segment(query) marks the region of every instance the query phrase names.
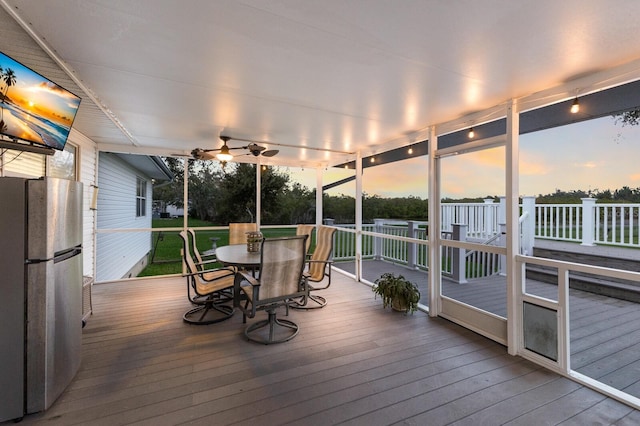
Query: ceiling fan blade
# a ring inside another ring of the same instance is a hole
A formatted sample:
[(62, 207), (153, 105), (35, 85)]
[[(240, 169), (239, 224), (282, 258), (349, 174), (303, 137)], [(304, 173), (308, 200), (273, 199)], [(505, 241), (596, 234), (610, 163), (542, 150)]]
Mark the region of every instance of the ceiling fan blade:
[(191, 153), (193, 158), (199, 160), (209, 160), (214, 159), (217, 157), (212, 152), (209, 152), (213, 150), (208, 150), (197, 148), (191, 151)]
[(279, 150), (267, 150), (263, 152), (262, 151), (262, 156), (269, 157), (275, 156), (275, 155), (279, 153)]

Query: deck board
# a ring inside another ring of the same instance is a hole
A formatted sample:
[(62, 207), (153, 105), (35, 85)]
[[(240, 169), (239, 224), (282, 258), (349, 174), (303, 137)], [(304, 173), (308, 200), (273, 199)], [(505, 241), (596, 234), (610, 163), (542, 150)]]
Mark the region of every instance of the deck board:
[[(330, 303), (325, 308), (312, 311), (291, 311), (290, 317), (300, 325), (300, 334), (288, 343), (266, 346), (248, 342), (243, 335), (242, 316), (237, 313), (228, 321), (203, 327), (183, 323), (182, 314), (189, 309), (184, 282), (179, 278), (131, 281), (93, 286), (93, 313), (83, 331), (83, 361), (77, 377), (48, 411), (27, 416), (21, 424), (71, 425), (80, 424), (102, 425), (245, 424), (389, 424), (402, 421), (408, 424), (491, 423), (493, 419), (520, 424), (569, 422), (585, 411), (595, 418), (626, 422), (638, 419), (636, 410), (520, 358), (508, 355), (502, 346), (443, 319), (429, 317), (421, 312), (406, 316), (384, 308), (368, 287), (335, 272), (332, 286), (324, 292)], [(607, 372), (612, 380), (622, 380), (613, 372)], [(547, 408), (555, 406), (562, 407), (559, 413)], [(628, 311), (619, 318), (627, 320)]]
[[(574, 370), (640, 398), (640, 304), (633, 302), (591, 293), (571, 288), (569, 292), (569, 301), (571, 366)], [(506, 276), (494, 276), (485, 278), (470, 280), (466, 283), (460, 285), (444, 278), (442, 283), (444, 295), (503, 317), (506, 315)], [(405, 268), (386, 262), (365, 262), (364, 273), (366, 279), (373, 281), (376, 277), (392, 268), (415, 282), (424, 282), (425, 272)], [(557, 301), (557, 285), (526, 279), (527, 292)], [(349, 263), (345, 265), (348, 271), (353, 272), (353, 264)]]

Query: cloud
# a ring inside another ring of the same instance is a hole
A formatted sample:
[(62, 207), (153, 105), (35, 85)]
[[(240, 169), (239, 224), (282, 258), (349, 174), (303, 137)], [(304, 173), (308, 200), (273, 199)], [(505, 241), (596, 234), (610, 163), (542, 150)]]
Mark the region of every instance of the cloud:
[(586, 161), (588, 162), (580, 163), (574, 163), (573, 165), (574, 167), (583, 168), (596, 168), (598, 167), (598, 163), (591, 161)]

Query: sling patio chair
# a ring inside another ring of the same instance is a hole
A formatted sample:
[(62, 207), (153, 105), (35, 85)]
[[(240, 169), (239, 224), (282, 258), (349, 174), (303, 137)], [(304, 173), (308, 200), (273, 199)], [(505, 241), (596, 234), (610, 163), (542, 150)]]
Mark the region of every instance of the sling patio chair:
[(244, 334), (249, 340), (265, 344), (280, 343), (288, 341), (298, 334), (299, 328), (297, 324), (290, 320), (277, 318), (277, 309), (283, 307), (288, 310), (288, 305), (291, 299), (299, 299), (308, 296), (308, 288), (303, 272), (305, 261), (305, 251), (307, 235), (291, 237), (271, 238), (264, 239), (262, 243), (259, 275), (256, 279), (247, 271), (237, 271), (235, 287), (236, 291), (240, 290), (245, 298), (244, 303), (240, 308), (243, 312), (243, 323), (247, 318), (254, 318), (258, 310), (263, 310), (267, 312), (268, 318), (251, 324), (246, 327)]
[[(327, 289), (331, 283), (331, 271), (333, 247), (333, 239), (336, 229), (322, 225), (318, 227), (316, 235), (316, 245), (312, 254), (308, 255), (307, 265), (307, 269), (304, 274), (307, 279), (309, 288), (309, 295), (305, 298), (299, 299), (290, 305), (296, 309), (315, 309), (324, 307), (327, 303), (326, 298), (312, 293), (315, 291)], [(310, 282), (321, 283), (327, 277), (326, 284), (319, 286), (310, 284)]]
[(196, 266), (201, 270), (207, 269), (207, 265), (209, 265), (217, 263), (217, 259), (215, 255), (215, 252), (208, 254), (206, 252), (201, 254), (197, 246), (196, 234), (194, 229), (190, 228), (186, 228), (190, 238), (193, 256), (195, 257)]
[(239, 244), (243, 244), (247, 243), (247, 232), (253, 232), (257, 231), (257, 223), (229, 223), (229, 245)]
[(304, 252), (308, 254), (312, 239), (312, 234), (315, 228), (315, 225), (311, 224), (298, 224), (296, 228), (296, 235), (308, 235), (308, 238), (306, 244), (306, 252)]
[(183, 230), (179, 233), (183, 241), (182, 257), (188, 273), (184, 274), (187, 280), (187, 295), (189, 300), (195, 307), (186, 312), (183, 316), (183, 320), (188, 323), (201, 325), (214, 323), (226, 320), (234, 314), (234, 307), (229, 305), (233, 300), (233, 291), (235, 268), (220, 268), (205, 270), (200, 270), (192, 257), (188, 231)]

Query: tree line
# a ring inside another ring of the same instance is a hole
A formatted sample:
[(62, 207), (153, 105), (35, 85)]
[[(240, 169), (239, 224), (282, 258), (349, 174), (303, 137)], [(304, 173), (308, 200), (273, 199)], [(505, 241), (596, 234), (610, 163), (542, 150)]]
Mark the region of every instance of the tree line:
[[(187, 163), (189, 170), (189, 198), (188, 213), (190, 217), (210, 222), (215, 225), (226, 225), (231, 222), (255, 222), (256, 205), (255, 200), (257, 166), (252, 164), (232, 163), (223, 168), (216, 162), (189, 159)], [(290, 176), (275, 167), (260, 168), (261, 178), (261, 223), (268, 225), (307, 223), (315, 222), (316, 191), (291, 180)], [(415, 197), (384, 198), (377, 195), (363, 194), (363, 223), (372, 223), (374, 219), (392, 219), (428, 221), (428, 200)], [(615, 190), (558, 190), (549, 194), (539, 194), (536, 198), (537, 204), (565, 204), (580, 203), (582, 198), (595, 198), (601, 203), (640, 203), (640, 188), (623, 187)], [(168, 157), (163, 159), (174, 175), (173, 182), (156, 186), (153, 191), (154, 201), (160, 201), (183, 208), (183, 161), (175, 158)], [(323, 217), (334, 219), (336, 224), (355, 223), (355, 198), (348, 195), (333, 195), (323, 194)], [(494, 194), (485, 197), (453, 199), (444, 197), (442, 203), (482, 203), (484, 199), (492, 199), (497, 202), (500, 198)]]
[[(231, 222), (255, 222), (256, 205), (255, 201), (257, 168), (254, 164), (231, 163), (222, 168), (218, 162), (188, 159), (187, 164), (188, 170), (189, 204), (187, 208), (190, 217), (210, 222), (215, 225), (225, 225)], [(311, 223), (315, 222), (316, 191), (291, 180), (289, 174), (272, 167), (260, 168), (261, 178), (261, 224), (283, 224)], [(377, 195), (363, 194), (364, 222), (371, 222), (376, 218), (387, 218), (411, 220), (427, 220), (427, 201), (416, 197), (383, 198)], [(174, 175), (174, 180), (168, 184), (161, 184), (154, 187), (153, 194), (154, 200), (179, 207), (183, 207), (184, 168), (182, 159), (166, 157), (165, 162)], [(355, 198), (347, 195), (333, 195), (323, 194), (323, 214), (325, 218), (331, 218), (338, 224), (355, 222)]]

